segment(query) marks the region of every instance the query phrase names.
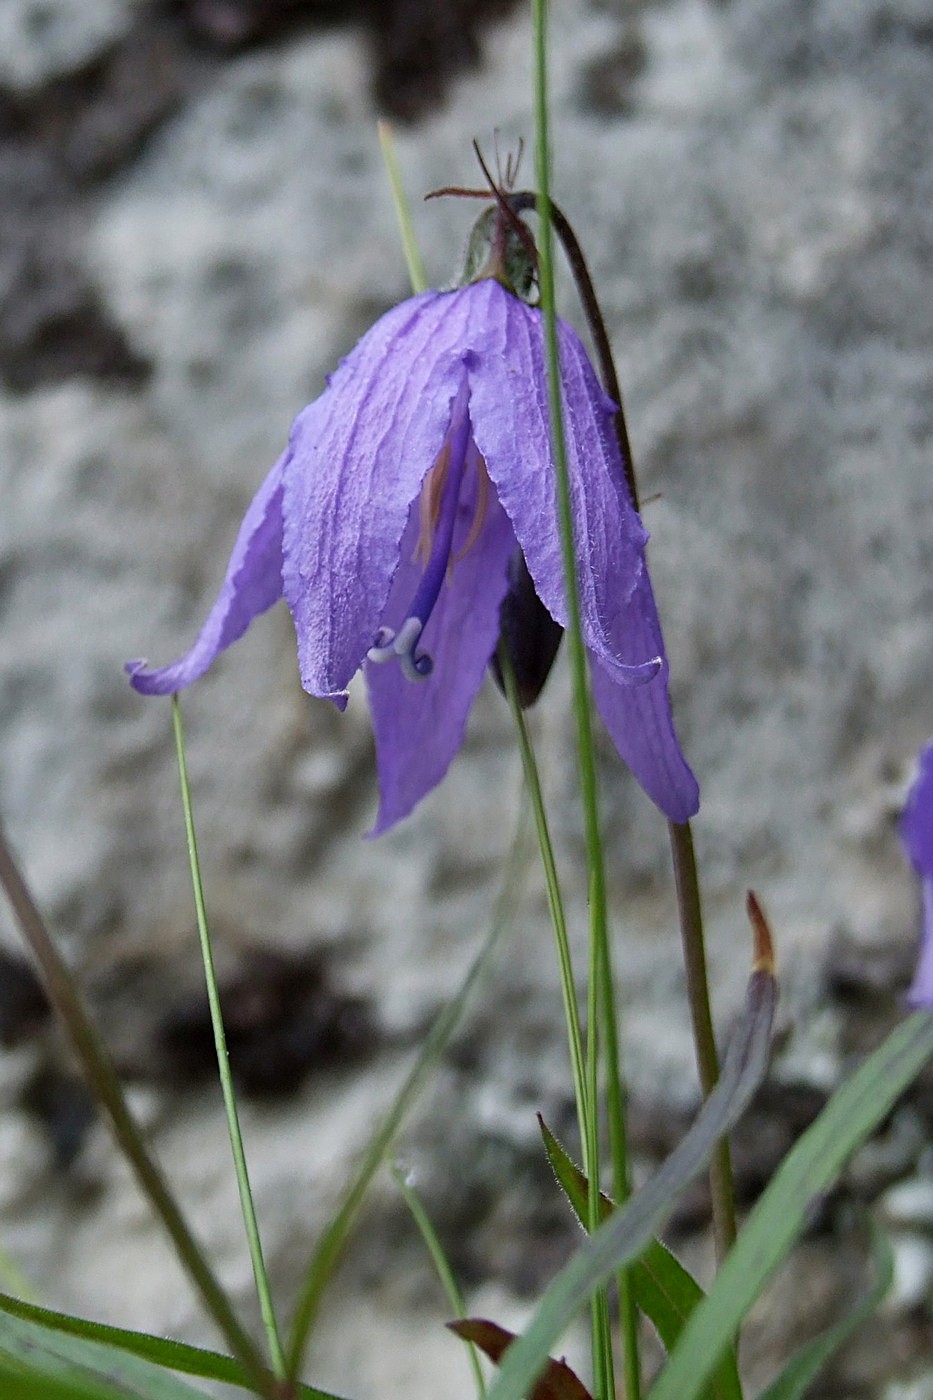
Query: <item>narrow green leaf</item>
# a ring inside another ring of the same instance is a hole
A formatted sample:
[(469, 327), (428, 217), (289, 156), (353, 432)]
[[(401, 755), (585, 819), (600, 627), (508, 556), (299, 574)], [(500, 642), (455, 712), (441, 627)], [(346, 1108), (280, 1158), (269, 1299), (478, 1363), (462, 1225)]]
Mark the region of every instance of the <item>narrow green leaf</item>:
[(229, 1057), (200, 865), (181, 705), (177, 692), (171, 698), (173, 723), (183, 816), (186, 834), (196, 919), (217, 1062), (219, 1082), (227, 1120), (229, 1138), (243, 1221), (253, 1272), (259, 1305), (274, 1373), (280, 1379), (285, 1379), (285, 1360), (266, 1267), (249, 1175)]
[(427, 289), (427, 278), (413, 226), (410, 207), (405, 193), (398, 162), (391, 125), (387, 121), (379, 120), (376, 125), (381, 150), (389, 181), (403, 248), (413, 292), (418, 293)]
[[(746, 1007), (731, 1040), (719, 1082), (683, 1140), (646, 1185), (608, 1219), (585, 1243), (549, 1286), (526, 1333), (508, 1350), (498, 1377), (488, 1393), (488, 1400), (517, 1400), (527, 1392), (552, 1347), (597, 1286), (642, 1254), (670, 1214), (678, 1194), (704, 1169), (718, 1141), (738, 1121), (766, 1073), (776, 992), (775, 980), (768, 970), (756, 970), (750, 979)], [(702, 1385), (731, 1340), (728, 1335), (712, 1351), (712, 1361), (703, 1378)]]
[[(167, 1370), (228, 1383), (249, 1389), (252, 1383), (243, 1366), (232, 1357), (155, 1335), (114, 1327), (43, 1308), (0, 1293), (0, 1314), (34, 1324), (51, 1332), (102, 1344), (152, 1363)], [(298, 1387), (297, 1396), (302, 1400), (341, 1400), (331, 1394), (306, 1385)], [(5, 1320), (0, 1316), (0, 1349), (3, 1343)], [(5, 1400), (7, 1392), (0, 1390)]]
[(85, 1384), (69, 1383), (37, 1372), (29, 1373), (9, 1362), (0, 1354), (0, 1392), (6, 1400), (100, 1400), (100, 1391), (90, 1390)]
[[(666, 1351), (672, 1350), (690, 1314), (704, 1296), (703, 1290), (671, 1251), (660, 1241), (654, 1240), (648, 1246), (643, 1256), (631, 1266), (630, 1277), (636, 1304), (654, 1326)], [(573, 1161), (539, 1115), (538, 1119), (550, 1164), (580, 1223), (584, 1223), (588, 1197), (588, 1186), (585, 1175)], [(743, 1400), (734, 1351), (730, 1346), (718, 1365), (704, 1394), (706, 1400)], [(605, 1219), (616, 1210), (616, 1204), (601, 1192), (601, 1218)]]
[[(539, 1113), (537, 1117), (549, 1162), (559, 1185), (566, 1195), (579, 1224), (586, 1230), (589, 1195), (589, 1184), (584, 1172), (571, 1158)], [(605, 1221), (613, 1212), (616, 1206), (605, 1193), (599, 1192), (600, 1221)]]
[[(449, 1260), (431, 1220), (414, 1187), (397, 1164), (392, 1170), (392, 1176), (402, 1194), (422, 1237), (452, 1310), (457, 1317), (464, 1318), (466, 1311), (465, 1302)], [(468, 1342), (468, 1353), (479, 1397), (484, 1397), (486, 1390), (485, 1379), (475, 1345)]]
[(709, 1373), (712, 1361), (730, 1338), (804, 1227), (810, 1201), (827, 1190), (851, 1155), (867, 1138), (933, 1054), (933, 1013), (919, 1012), (906, 1019), (833, 1096), (817, 1120), (791, 1150), (748, 1219), (706, 1299), (694, 1311), (676, 1349), (652, 1389), (648, 1400), (696, 1400)]
[(880, 1304), (891, 1285), (893, 1277), (893, 1254), (888, 1241), (876, 1227), (871, 1227), (875, 1277), (870, 1291), (851, 1313), (821, 1335), (799, 1349), (772, 1384), (759, 1396), (758, 1400), (802, 1400), (809, 1386), (830, 1360), (868, 1319)]
[[(654, 1240), (632, 1268), (633, 1291), (639, 1308), (651, 1320), (668, 1354), (673, 1350), (692, 1313), (705, 1297), (703, 1290), (673, 1253), (660, 1241)], [(743, 1395), (734, 1348), (730, 1345), (724, 1349), (701, 1394), (702, 1400), (741, 1400)]]
[(198, 1391), (163, 1368), (97, 1341), (66, 1334), (4, 1312), (0, 1317), (0, 1365), (18, 1383), (40, 1379), (47, 1392), (53, 1384), (89, 1400), (198, 1400), (204, 1400), (205, 1392)]

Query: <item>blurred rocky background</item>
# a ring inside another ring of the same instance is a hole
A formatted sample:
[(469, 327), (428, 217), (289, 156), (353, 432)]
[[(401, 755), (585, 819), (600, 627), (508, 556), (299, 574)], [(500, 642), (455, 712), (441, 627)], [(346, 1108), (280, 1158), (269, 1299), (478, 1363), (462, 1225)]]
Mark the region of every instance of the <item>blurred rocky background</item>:
[[(454, 200), (420, 204), (430, 188), (478, 181), (470, 140), (505, 151), (532, 137), (528, 7), (484, 0), (2, 0), (0, 37), (0, 810), (47, 917), (94, 1003), (137, 1106), (224, 1280), (249, 1310), (252, 1290), (204, 1016), (168, 705), (136, 697), (121, 674), (125, 657), (169, 660), (188, 644), (219, 582), (240, 515), (300, 409), (371, 321), (409, 291), (373, 120), (395, 118), (402, 169), (432, 280), (451, 277), (474, 209)], [(697, 830), (718, 1021), (725, 1035), (749, 964), (744, 889), (759, 890), (778, 933), (783, 996), (773, 1077), (735, 1146), (742, 1199), (749, 1202), (845, 1070), (899, 1017), (918, 932), (918, 898), (895, 834), (915, 750), (933, 729), (933, 236), (933, 19), (926, 0), (563, 0), (552, 8), (555, 192), (585, 241), (618, 351), (673, 671), (679, 730), (704, 792)], [(197, 812), (257, 1198), (275, 1287), (286, 1302), (354, 1161), (436, 1011), (456, 989), (487, 928), (518, 805), (518, 766), (502, 701), (489, 686), (448, 780), (396, 834), (363, 844), (376, 807), (371, 739), (361, 693), (342, 717), (301, 692), (285, 608), (272, 612), (184, 699)], [(515, 1325), (577, 1238), (541, 1160), (534, 1110), (570, 1137), (570, 1084), (541, 878), (532, 858), (522, 905), (490, 978), (399, 1144), (475, 1310)], [(112, 1322), (216, 1342), (78, 1083), (1, 911), (0, 1243), (46, 1302)], [(898, 1273), (892, 1297), (814, 1395), (929, 1400), (933, 1262), (933, 1079), (914, 1089), (814, 1219), (813, 1231), (750, 1324), (743, 1355), (761, 1381), (791, 1345), (841, 1313), (860, 1286), (858, 1207), (871, 1202), (893, 1233)], [(697, 1102), (664, 826), (604, 743), (603, 785), (635, 1148), (643, 1171), (671, 1147)], [(388, 1176), (378, 1182), (311, 1349), (309, 1379), (359, 1398), (469, 1393), (470, 1378), (421, 1245)], [(559, 666), (534, 718), (580, 949), (586, 912), (566, 681)], [(671, 1239), (705, 1270), (703, 1193), (680, 1207)]]

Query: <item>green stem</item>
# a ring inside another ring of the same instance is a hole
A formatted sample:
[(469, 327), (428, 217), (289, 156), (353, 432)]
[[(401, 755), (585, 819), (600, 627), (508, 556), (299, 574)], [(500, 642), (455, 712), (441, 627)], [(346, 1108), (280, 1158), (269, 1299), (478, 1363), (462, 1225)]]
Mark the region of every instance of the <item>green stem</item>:
[[(607, 1075), (607, 1112), (613, 1173), (613, 1195), (620, 1205), (631, 1193), (627, 1129), (627, 1107), (616, 1021), (614, 978), (611, 960), (611, 949), (608, 944), (600, 951), (601, 961), (599, 984), (601, 990), (600, 1021)], [(623, 1363), (626, 1400), (639, 1400), (642, 1388), (639, 1353), (637, 1309), (630, 1277), (627, 1271), (621, 1270), (617, 1277), (620, 1319), (623, 1337)]]
[[(401, 1192), (429, 1253), (455, 1318), (464, 1320), (467, 1316), (465, 1302), (437, 1233), (417, 1193), (401, 1168), (397, 1164), (391, 1171), (393, 1179)], [(486, 1386), (477, 1348), (473, 1342), (467, 1341), (468, 1352), (479, 1397), (485, 1396)]]
[(427, 277), (414, 231), (409, 204), (405, 194), (397, 159), (392, 129), (388, 122), (381, 120), (376, 123), (379, 142), (391, 189), (400, 234), (412, 288), (416, 294), (427, 288)]
[(247, 1371), (258, 1394), (274, 1399), (277, 1388), (255, 1343), (242, 1326), (189, 1229), (126, 1104), (116, 1072), (73, 977), (54, 944), (3, 835), (0, 830), (0, 879), (25, 939), (41, 968), (46, 992), (67, 1029), (91, 1089), (106, 1112), (119, 1146), (134, 1170), (139, 1185), (168, 1232), (182, 1264), (234, 1355)]
[(550, 916), (554, 932), (578, 1117), (580, 1127), (585, 1173), (589, 1174), (592, 1167), (590, 1156), (591, 1147), (585, 1128), (590, 1118), (586, 1062), (569, 938), (562, 896), (537, 763), (524, 712), (521, 707), (514, 669), (507, 647), (500, 643), (498, 657), (506, 695), (515, 725), (525, 780), (531, 802), (544, 874)]
[[(533, 0), (535, 55), (535, 81), (536, 179), (539, 197), (539, 276), (547, 361), (552, 443), (556, 473), (560, 533), (568, 617), (567, 636), (571, 670), (590, 895), (590, 959), (589, 1086), (593, 1096), (589, 1125), (598, 1146), (598, 1119), (595, 1095), (600, 1022), (605, 1047), (609, 1019), (616, 1016), (608, 974), (610, 967), (607, 897), (599, 817), (597, 779), (586, 656), (583, 640), (569, 477), (564, 440), (554, 278), (553, 237), (551, 222), (549, 119), (547, 97), (546, 0)], [(640, 1372), (635, 1311), (630, 1289), (624, 1288), (619, 1302), (625, 1313), (623, 1332), (626, 1345), (625, 1371), (637, 1399)], [(600, 1329), (598, 1348), (601, 1355), (597, 1373), (605, 1397), (615, 1397), (612, 1350), (605, 1323)], [(598, 1149), (589, 1176), (589, 1229), (597, 1229), (599, 1213)], [(628, 1164), (620, 1160), (621, 1179), (615, 1183), (615, 1190), (628, 1193)], [(609, 1315), (605, 1290), (600, 1290), (601, 1308)], [(617, 1132), (616, 1145), (624, 1150), (624, 1130)], [(617, 1064), (609, 1070), (610, 1081), (618, 1072)]]
[[(700, 892), (693, 839), (689, 823), (680, 824), (671, 822), (669, 828), (689, 1002), (699, 1076), (704, 1097), (709, 1098), (719, 1079), (719, 1063), (711, 1010)], [(723, 1138), (718, 1145), (710, 1166), (709, 1174), (717, 1261), (721, 1264), (736, 1238), (736, 1221), (733, 1178), (728, 1138)]]
[(183, 721), (178, 695), (172, 695), (172, 714), (183, 809), (199, 937), (219, 1074), (242, 1212), (262, 1319), (267, 1338), (273, 1370), (279, 1381), (286, 1378), (286, 1365), (275, 1314), (250, 1183), (230, 1066), (201, 876), (186, 755)]
[[(701, 904), (693, 843), (689, 824), (669, 823), (680, 922), (697, 1061), (704, 1096), (708, 1098), (718, 1079), (718, 1062), (711, 1016)], [(613, 421), (622, 460), (626, 483), (636, 510), (639, 502), (637, 482), (620, 387), (607, 330), (581, 247), (565, 214), (550, 200), (550, 214), (565, 251), (592, 334), (604, 389), (618, 406)], [(721, 1260), (734, 1241), (736, 1233), (734, 1191), (729, 1144), (724, 1140), (717, 1150), (710, 1167), (710, 1183), (717, 1257)], [(541, 197), (524, 190), (509, 197), (515, 210), (534, 208)]]
[[(507, 647), (500, 643), (498, 657), (505, 693), (513, 715), (525, 779), (531, 801), (542, 864), (552, 926), (554, 930), (562, 997), (567, 1028), (583, 1159), (583, 1168), (588, 1180), (599, 1179), (598, 1118), (590, 1109), (596, 1101), (597, 1082), (591, 1073), (590, 1058), (584, 1047), (564, 906), (537, 763), (526, 720), (520, 702), (514, 668)], [(594, 1370), (598, 1394), (607, 1396), (605, 1355), (611, 1352), (609, 1317), (606, 1297), (603, 1291), (591, 1300)], [(589, 1218), (593, 1208), (591, 1192), (588, 1198), (588, 1230), (595, 1228)], [(589, 1025), (595, 1025), (594, 1017), (590, 1014)]]

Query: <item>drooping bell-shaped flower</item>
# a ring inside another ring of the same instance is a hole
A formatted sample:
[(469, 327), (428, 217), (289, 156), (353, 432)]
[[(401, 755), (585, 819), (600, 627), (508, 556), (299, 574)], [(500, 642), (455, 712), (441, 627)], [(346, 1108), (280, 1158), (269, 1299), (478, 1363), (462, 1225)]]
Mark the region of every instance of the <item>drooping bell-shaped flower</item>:
[[(190, 651), (160, 670), (135, 661), (126, 666), (135, 689), (146, 694), (171, 694), (196, 680), (257, 616), (284, 595), (295, 622), (301, 680), (306, 691), (345, 707), (349, 680), (364, 668), (374, 725), (380, 793), (377, 834), (405, 816), (443, 776), (462, 741), (469, 710), (501, 635), (521, 666), (519, 629), (533, 589), (553, 624), (567, 625), (541, 312), (522, 297), (530, 288), (527, 253), (498, 211), (487, 211), (470, 246), (473, 280), (455, 290), (417, 294), (382, 317), (333, 373), (323, 394), (296, 418), (285, 453), (278, 459), (245, 515), (219, 596)], [(685, 822), (698, 808), (698, 788), (675, 737), (668, 693), (668, 667), (645, 558), (646, 532), (629, 496), (613, 425), (614, 404), (605, 396), (577, 334), (559, 321), (560, 370), (584, 638), (591, 659), (594, 699), (616, 746), (649, 796), (671, 820)], [(530, 659), (532, 699), (547, 673), (560, 633), (539, 618), (540, 655)]]
[(909, 859), (921, 881), (922, 915), (921, 941), (917, 966), (908, 997), (909, 1004), (916, 1008), (933, 1009), (933, 739), (921, 750), (917, 776), (909, 792), (900, 827), (901, 837)]

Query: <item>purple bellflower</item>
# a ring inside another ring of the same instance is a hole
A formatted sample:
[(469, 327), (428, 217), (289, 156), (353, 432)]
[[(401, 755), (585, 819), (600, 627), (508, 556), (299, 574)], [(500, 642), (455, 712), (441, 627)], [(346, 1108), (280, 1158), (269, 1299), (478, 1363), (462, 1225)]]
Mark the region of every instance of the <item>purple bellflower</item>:
[(923, 913), (920, 952), (914, 978), (908, 994), (908, 1001), (911, 1007), (933, 1009), (933, 739), (920, 751), (918, 775), (909, 792), (900, 827), (900, 834), (909, 859), (921, 881)]
[[(541, 311), (522, 298), (532, 288), (527, 251), (505, 220), (490, 209), (473, 231), (464, 286), (415, 295), (383, 316), (330, 376), (324, 393), (297, 416), (287, 446), (247, 510), (217, 599), (191, 649), (172, 665), (150, 670), (144, 661), (126, 665), (133, 686), (144, 695), (174, 693), (198, 678), (258, 615), (284, 596), (294, 619), (302, 686), (344, 709), (349, 680), (362, 667), (367, 683), (376, 741), (380, 802), (374, 835), (391, 827), (442, 779), (463, 738), (468, 712), (500, 639), (500, 615), (521, 574), (556, 624), (567, 625)], [(564, 414), (584, 637), (591, 659), (594, 700), (617, 749), (649, 796), (670, 819), (683, 823), (698, 809), (698, 788), (675, 736), (668, 693), (668, 667), (645, 558), (646, 532), (630, 498), (612, 422), (616, 406), (604, 394), (578, 336), (562, 321), (558, 326)]]

